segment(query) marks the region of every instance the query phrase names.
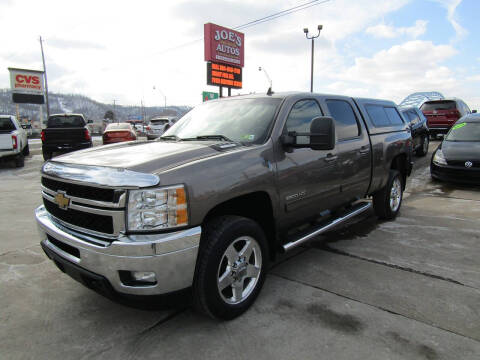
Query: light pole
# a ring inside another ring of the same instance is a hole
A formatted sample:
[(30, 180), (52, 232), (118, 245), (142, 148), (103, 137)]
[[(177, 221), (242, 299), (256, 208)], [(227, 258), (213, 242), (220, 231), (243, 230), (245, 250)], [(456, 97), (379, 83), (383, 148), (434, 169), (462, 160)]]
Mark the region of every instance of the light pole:
[(320, 36), (320, 31), (321, 31), (323, 27), (322, 25), (317, 25), (318, 33), (316, 36), (313, 36), (309, 37), (308, 34), (309, 31), (308, 28), (304, 28), (303, 30), (305, 34), (307, 39), (311, 39), (312, 44), (311, 57), (311, 90), (309, 91), (313, 92), (313, 78), (314, 58), (314, 39)]
[(267, 90), (267, 95), (269, 95), (273, 94), (272, 89), (272, 81), (267, 72), (264, 68), (260, 67), (259, 66), (259, 71), (260, 71), (264, 70), (263, 71), (266, 77), (269, 82), (269, 86), (270, 84), (268, 91)]
[(160, 93), (164, 98), (164, 110), (166, 110), (166, 98), (165, 94), (159, 89), (155, 87), (157, 86), (153, 86), (154, 91), (155, 90), (158, 90)]

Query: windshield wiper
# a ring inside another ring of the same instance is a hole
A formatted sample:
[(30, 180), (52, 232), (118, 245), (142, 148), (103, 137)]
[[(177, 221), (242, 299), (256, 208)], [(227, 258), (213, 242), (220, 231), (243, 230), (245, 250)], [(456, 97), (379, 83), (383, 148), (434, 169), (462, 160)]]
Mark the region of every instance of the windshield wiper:
[(165, 135), (167, 136), (162, 136), (157, 139), (164, 140), (172, 140), (172, 139), (177, 141), (181, 141), (182, 139), (175, 135)]
[(222, 140), (232, 142), (234, 141), (232, 140), (227, 137), (223, 135), (199, 135), (201, 136), (196, 136), (196, 139), (199, 140)]

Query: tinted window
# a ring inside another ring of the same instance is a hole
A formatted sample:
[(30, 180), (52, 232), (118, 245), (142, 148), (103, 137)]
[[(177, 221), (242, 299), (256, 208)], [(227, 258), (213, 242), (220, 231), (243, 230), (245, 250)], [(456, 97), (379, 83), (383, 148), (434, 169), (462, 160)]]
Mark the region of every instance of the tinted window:
[(455, 101), (449, 100), (443, 100), (441, 101), (434, 101), (426, 102), (419, 108), (423, 111), (446, 110), (455, 110), (457, 106), (456, 105)]
[(413, 125), (418, 123), (419, 121), (419, 119), (417, 113), (413, 110), (403, 110), (402, 113), (404, 117), (405, 118)]
[(163, 119), (159, 120), (152, 120), (149, 122), (153, 125), (163, 125), (168, 123), (168, 120), (166, 119)]
[[(310, 125), (313, 118), (317, 117), (322, 116), (321, 110), (317, 102), (313, 100), (301, 100), (296, 103), (292, 108), (287, 119), (286, 126), (288, 132), (310, 132)], [(307, 136), (298, 136), (297, 139), (297, 143), (302, 144), (306, 144), (310, 142)]]
[(373, 123), (376, 127), (382, 127), (389, 126), (390, 122), (385, 111), (383, 106), (377, 105), (365, 105), (366, 109), (369, 116)]
[(359, 129), (357, 120), (353, 110), (351, 106), (348, 102), (341, 100), (327, 100), (327, 106), (331, 115), (335, 121), (335, 126), (338, 137), (339, 140), (357, 137), (359, 134)]
[(391, 125), (400, 125), (404, 124), (402, 119), (398, 113), (397, 109), (393, 107), (386, 107), (384, 108)]
[(0, 118), (0, 131), (11, 131), (16, 130), (15, 126), (10, 118)]
[(84, 127), (85, 123), (82, 117), (78, 116), (53, 116), (48, 119), (47, 127), (52, 128), (59, 128), (66, 127), (64, 128), (75, 127)]

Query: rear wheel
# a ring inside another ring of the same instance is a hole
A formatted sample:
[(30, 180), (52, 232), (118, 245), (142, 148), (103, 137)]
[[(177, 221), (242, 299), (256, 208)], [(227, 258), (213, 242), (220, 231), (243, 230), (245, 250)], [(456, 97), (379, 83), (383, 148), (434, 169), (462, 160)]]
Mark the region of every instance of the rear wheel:
[(390, 220), (394, 219), (397, 215), (400, 209), (403, 196), (403, 184), (402, 177), (399, 171), (391, 169), (390, 171), (389, 178), (385, 187), (380, 191), (374, 194), (373, 198), (373, 202), (374, 210), (377, 216), (381, 219), (385, 219)]
[(42, 152), (44, 160), (46, 161), (52, 158), (52, 152), (50, 152), (43, 150)]
[(28, 142), (27, 144), (23, 150), (23, 154), (24, 156), (28, 156), (30, 154)]
[(17, 155), (15, 159), (15, 166), (18, 167), (23, 167), (24, 165), (24, 157), (23, 153), (21, 153)]
[(416, 155), (419, 156), (424, 156), (428, 153), (429, 141), (429, 136), (427, 135), (423, 135), (422, 138), (421, 146), (416, 150)]
[(267, 242), (263, 231), (257, 223), (250, 219), (237, 216), (221, 216), (210, 221), (205, 227), (205, 231), (199, 255), (193, 288), (194, 294), (194, 304), (197, 310), (213, 318), (226, 319), (232, 319), (240, 315), (249, 308), (259, 294), (264, 282), (267, 268), (268, 256)]

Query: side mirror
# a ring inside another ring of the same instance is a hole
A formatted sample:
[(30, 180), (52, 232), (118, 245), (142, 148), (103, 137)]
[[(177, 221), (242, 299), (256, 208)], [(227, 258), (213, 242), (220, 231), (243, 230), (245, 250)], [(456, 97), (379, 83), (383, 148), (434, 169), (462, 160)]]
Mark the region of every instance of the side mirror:
[(310, 147), (314, 150), (330, 150), (334, 149), (335, 145), (335, 125), (334, 121), (332, 117), (317, 117), (312, 120), (310, 127)]
[[(281, 135), (281, 143), (288, 148), (310, 148), (314, 150), (332, 150), (335, 145), (335, 126), (333, 118), (323, 116), (312, 119), (310, 126), (310, 132), (306, 133), (290, 132), (286, 135)], [(305, 143), (298, 143), (298, 137), (309, 137), (309, 141)]]
[(93, 123), (93, 120), (87, 120), (87, 123)]
[(477, 110), (472, 110), (472, 113), (477, 113)]

